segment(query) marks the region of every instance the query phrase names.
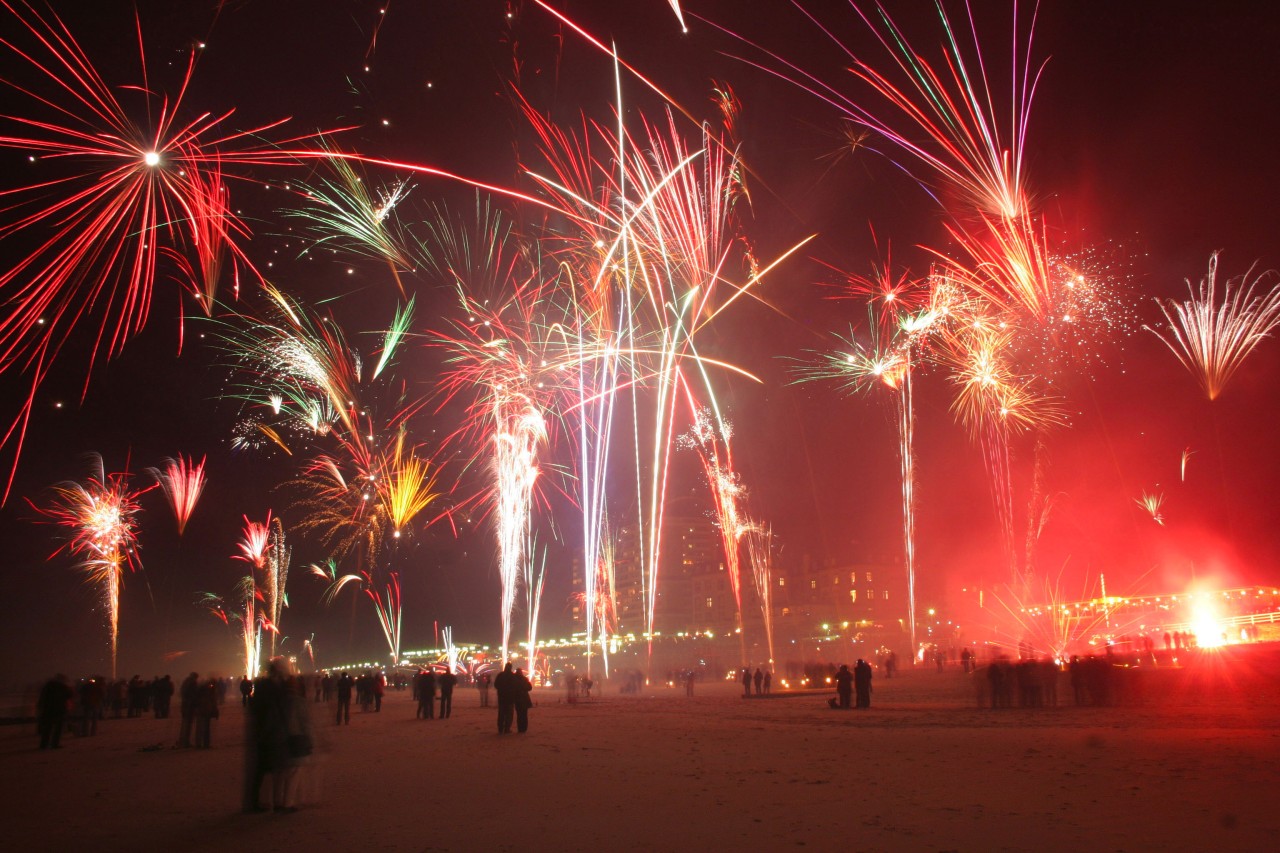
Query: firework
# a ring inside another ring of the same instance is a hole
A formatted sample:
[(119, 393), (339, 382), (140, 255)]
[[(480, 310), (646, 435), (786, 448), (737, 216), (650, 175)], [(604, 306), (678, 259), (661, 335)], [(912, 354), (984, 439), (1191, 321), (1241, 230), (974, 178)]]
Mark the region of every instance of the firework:
[(136, 570), (138, 543), (137, 517), (141, 509), (138, 499), (142, 492), (130, 489), (128, 473), (106, 474), (101, 456), (92, 457), (94, 470), (83, 482), (66, 482), (55, 485), (48, 505), (34, 507), (42, 514), (69, 531), (67, 542), (56, 550), (51, 558), (64, 550), (80, 559), (87, 582), (100, 587), (108, 620), (112, 673), (115, 679), (121, 591), (124, 569)]
[(270, 634), (269, 657), (274, 657), (275, 644), (283, 608), (288, 605), (285, 591), (292, 548), (287, 546), (282, 521), (268, 513), (266, 522), (251, 521), (245, 516), (244, 533), (239, 545), (240, 553), (233, 557), (251, 564), (249, 577), (255, 586), (255, 596), (261, 599), (263, 605), (254, 622)]
[(1157, 492), (1148, 493), (1144, 490), (1141, 497), (1135, 499), (1135, 503), (1144, 508), (1150, 515), (1153, 521), (1160, 525), (1164, 525), (1164, 518), (1162, 512), (1162, 507), (1165, 499), (1163, 493)]
[(327, 606), (332, 605), (339, 593), (350, 583), (361, 584), (365, 578), (359, 574), (339, 574), (337, 561), (331, 558), (323, 564), (312, 564), (309, 568), (312, 575), (326, 581), (326, 588), (320, 600)]
[(398, 433), (392, 452), (383, 455), (381, 467), (382, 476), (377, 479), (377, 486), (394, 538), (400, 538), (402, 532), (416, 516), (440, 496), (433, 490), (435, 483), (435, 474), (426, 461), (416, 454), (416, 449), (405, 450), (405, 432)]
[(758, 523), (752, 523), (747, 534), (748, 552), (764, 624), (770, 664), (774, 661), (773, 612), (772, 561), (773, 537), (772, 527)]
[(750, 525), (743, 513), (742, 504), (746, 495), (739, 476), (733, 469), (731, 447), (732, 429), (729, 423), (716, 415), (708, 408), (701, 408), (696, 412), (691, 430), (680, 438), (679, 445), (696, 451), (701, 459), (711, 492), (715, 514), (721, 534), (726, 571), (735, 600), (737, 625), (740, 641), (741, 663), (746, 666), (745, 636), (742, 616), (741, 537), (750, 530)]
[(334, 174), (334, 179), (323, 179), (319, 186), (295, 185), (305, 202), (305, 207), (285, 209), (284, 216), (303, 221), (302, 237), (309, 241), (308, 253), (320, 246), (335, 248), (351, 254), (385, 260), (401, 295), (406, 295), (400, 272), (416, 266), (407, 247), (407, 239), (400, 229), (394, 213), (396, 207), (413, 189), (407, 181), (399, 180), (371, 194), (367, 182), (354, 168), (358, 155), (344, 155), (327, 146), (323, 149), (330, 154), (324, 163)]
[(1256, 274), (1252, 268), (1243, 275), (1227, 281), (1219, 297), (1216, 281), (1219, 255), (1215, 252), (1210, 258), (1207, 276), (1202, 278), (1197, 289), (1187, 280), (1189, 298), (1184, 302), (1156, 300), (1168, 324), (1163, 331), (1145, 327), (1158, 337), (1196, 378), (1211, 402), (1219, 396), (1245, 359), (1280, 323), (1280, 283), (1270, 284), (1276, 277), (1274, 270)]
[(188, 460), (181, 455), (176, 459), (167, 459), (163, 469), (148, 469), (164, 493), (174, 513), (179, 535), (183, 534), (186, 525), (200, 497), (206, 482), (204, 470), (205, 462), (204, 457), (198, 465), (193, 458)]
[(388, 645), (393, 664), (400, 664), (400, 649), (402, 614), (399, 574), (393, 571), (389, 575), (387, 583), (381, 590), (375, 585), (370, 575), (365, 574), (366, 584), (365, 591), (374, 604), (378, 621)]
[(146, 79), (147, 60), (139, 38), (142, 85), (108, 84), (60, 18), (23, 4), (3, 2), (6, 36), (0, 44), (9, 61), (2, 84), (27, 111), (0, 114), (0, 146), (27, 154), (37, 175), (30, 184), (6, 190), (0, 240), (22, 231), (41, 234), (39, 245), (0, 272), (0, 286), (9, 309), (0, 325), (0, 370), (24, 372), (29, 378), (29, 393), (0, 443), (13, 445), (16, 468), (36, 392), (66, 343), (82, 328), (94, 325), (85, 385), (97, 359), (114, 357), (146, 323), (158, 272), (167, 256), (176, 260), (203, 312), (209, 312), (227, 258), (237, 268), (254, 269), (240, 247), (249, 231), (231, 211), (224, 173), (230, 167), (297, 162), (279, 146), (302, 139), (266, 141), (279, 122), (236, 132), (225, 128), (232, 113), (203, 113), (185, 125), (178, 120), (194, 69), (196, 52), (192, 50), (174, 95), (159, 94)]
[(1181, 456), (1180, 475), (1183, 482), (1186, 480), (1186, 474), (1187, 464), (1191, 456), (1196, 452), (1189, 447), (1182, 452)]

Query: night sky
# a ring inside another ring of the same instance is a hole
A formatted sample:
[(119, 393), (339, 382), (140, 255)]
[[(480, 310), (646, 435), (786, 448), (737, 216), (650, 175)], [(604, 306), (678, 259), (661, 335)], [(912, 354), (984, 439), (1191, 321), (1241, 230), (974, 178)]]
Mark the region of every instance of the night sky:
[[(1212, 405), (1169, 351), (1141, 326), (1161, 320), (1152, 297), (1185, 297), (1184, 279), (1203, 276), (1211, 251), (1222, 250), (1220, 278), (1277, 266), (1280, 78), (1272, 72), (1280, 13), (1264, 3), (1047, 1), (1040, 8), (1033, 56), (1048, 60), (1032, 110), (1026, 165), (1032, 196), (1058, 246), (1104, 258), (1133, 316), (1063, 382), (1071, 424), (1050, 433), (1047, 491), (1056, 498), (1041, 544), (1039, 569), (1087, 596), (1101, 572), (1113, 594), (1179, 591), (1195, 578), (1230, 586), (1280, 580), (1272, 494), (1280, 460), (1274, 435), (1280, 342), (1265, 341)], [(770, 258), (813, 233), (818, 237), (708, 333), (707, 350), (761, 376), (764, 385), (726, 379), (719, 392), (735, 428), (735, 457), (754, 511), (772, 522), (786, 553), (845, 560), (900, 549), (900, 499), (895, 432), (887, 396), (842, 397), (832, 386), (794, 383), (794, 361), (866, 320), (860, 304), (830, 300), (833, 268), (866, 274), (890, 244), (894, 261), (922, 274), (930, 256), (920, 246), (948, 249), (939, 207), (904, 170), (867, 147), (841, 155), (841, 121), (835, 110), (737, 58), (760, 54), (699, 19), (713, 20), (852, 93), (860, 92), (835, 52), (789, 3), (686, 3), (687, 36), (664, 0), (556, 4), (701, 120), (715, 121), (712, 81), (729, 81), (743, 105), (741, 134), (753, 204), (743, 224), (760, 258)], [(184, 108), (187, 113), (236, 111), (228, 125), (247, 128), (290, 115), (292, 134), (349, 126), (341, 144), (363, 154), (435, 166), (470, 178), (530, 191), (518, 164), (536, 159), (530, 134), (509, 94), (514, 81), (533, 105), (567, 126), (609, 119), (616, 92), (607, 58), (533, 4), (485, 2), (110, 2), (52, 4), (110, 84), (141, 83), (133, 10), (138, 10), (152, 88), (176, 86), (192, 44), (205, 43)], [(112, 363), (99, 363), (81, 400), (88, 344), (75, 341), (41, 391), (12, 495), (0, 515), (7, 556), (0, 574), (0, 683), (108, 667), (105, 621), (67, 555), (47, 560), (61, 539), (30, 507), (52, 483), (85, 475), (85, 453), (100, 452), (111, 470), (142, 471), (177, 453), (208, 455), (210, 484), (181, 541), (158, 491), (143, 497), (142, 573), (127, 576), (121, 619), (119, 674), (234, 668), (234, 635), (193, 603), (198, 590), (228, 592), (243, 568), (232, 560), (242, 515), (289, 514), (281, 483), (294, 466), (286, 457), (232, 452), (228, 441), (242, 408), (225, 393), (227, 370), (176, 284), (159, 281), (148, 326)], [(969, 580), (996, 583), (1006, 575), (981, 456), (952, 415), (945, 377), (929, 369), (917, 376), (918, 570), (923, 601), (940, 605)], [(255, 167), (230, 185), (234, 204), (255, 231), (247, 252), (275, 283), (302, 300), (327, 304), (350, 328), (377, 329), (394, 308), (397, 296), (382, 266), (311, 256), (277, 213), (288, 197), (278, 186), (309, 171)], [(481, 523), (454, 532), (444, 524), (418, 535), (405, 583), (405, 649), (434, 644), (432, 625), (453, 625), (458, 641), (496, 641), (498, 585), (489, 530)], [(321, 588), (301, 567), (324, 556), (319, 545), (294, 537), (295, 565), (284, 632), (295, 646), (314, 632), (321, 661), (380, 656), (386, 651), (366, 600), (322, 609)], [(991, 69), (1004, 69), (1010, 3), (975, 3)], [(814, 4), (848, 47), (873, 62), (887, 59), (853, 15), (833, 4)], [(937, 14), (923, 2), (888, 7), (920, 48), (938, 41)], [(474, 189), (419, 177), (412, 204), (474, 205)], [(665, 122), (664, 106), (642, 83), (623, 75), (627, 119)], [(548, 581), (542, 634), (567, 630), (567, 565)], [(0, 149), (0, 181), (7, 190), (44, 179), (22, 150)], [(432, 326), (450, 294), (428, 286), (419, 292), (418, 332)], [(1146, 489), (1165, 493), (1163, 527), (1134, 502)], [(677, 491), (699, 487), (694, 455), (678, 454)], [(7, 420), (26, 388), (11, 372), (0, 378)], [(422, 439), (454, 431), (456, 410), (418, 424)], [(23, 80), (21, 60), (3, 50), (0, 77)], [(5, 265), (34, 237), (22, 234), (0, 243)], [(1030, 447), (1017, 444), (1014, 478), (1025, 482)], [(22, 116), (30, 103), (8, 92), (3, 112)], [(1185, 448), (1194, 449), (1184, 484), (1178, 466)], [(430, 354), (419, 354), (424, 383), (434, 368)], [(568, 506), (560, 522), (575, 536)], [(187, 317), (179, 356), (179, 313)]]

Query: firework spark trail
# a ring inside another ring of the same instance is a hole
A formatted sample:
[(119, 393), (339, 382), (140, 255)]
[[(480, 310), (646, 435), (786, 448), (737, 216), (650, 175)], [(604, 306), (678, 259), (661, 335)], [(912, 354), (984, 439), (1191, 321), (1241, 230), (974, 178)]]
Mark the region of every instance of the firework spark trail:
[(992, 598), (1021, 635), (1018, 642), (1028, 644), (1035, 653), (1060, 661), (1067, 660), (1070, 648), (1087, 643), (1095, 634), (1108, 631), (1108, 610), (1104, 590), (1101, 608), (1098, 600), (1067, 601), (1060, 577), (1055, 581), (1045, 578), (1024, 577), (1004, 588), (1004, 596), (992, 590)]
[(389, 573), (388, 581), (383, 590), (379, 590), (375, 585), (371, 575), (366, 574), (366, 593), (374, 603), (376, 615), (388, 645), (393, 664), (400, 664), (402, 612), (399, 576), (395, 571)]
[(262, 634), (261, 615), (257, 610), (258, 590), (253, 574), (243, 577), (237, 585), (237, 590), (241, 603), (239, 626), (241, 635), (242, 648), (245, 664), (245, 674), (252, 678), (256, 677), (261, 668), (261, 642)]
[[(886, 309), (882, 305), (870, 325), (875, 331), (874, 345), (867, 347), (856, 341), (851, 331), (847, 340), (836, 337), (848, 349), (844, 352), (822, 352), (817, 364), (803, 365), (798, 372), (801, 380), (835, 380), (844, 391), (855, 392), (881, 386), (895, 391), (895, 419), (899, 440), (898, 452), (901, 472), (904, 562), (907, 584), (907, 620), (913, 657), (917, 648), (915, 609), (915, 470), (914, 439), (915, 417), (912, 371), (917, 351), (926, 346), (930, 337), (942, 334), (952, 306), (945, 299), (946, 291), (936, 289), (929, 293), (929, 304), (922, 304), (917, 283), (895, 283), (887, 265), (875, 271), (873, 279), (851, 278), (857, 288), (866, 292), (895, 294), (899, 307), (892, 322), (885, 319)], [(912, 313), (906, 313), (918, 304), (923, 305)]]
[[(1276, 277), (1273, 270), (1254, 275), (1252, 268), (1243, 275), (1226, 281), (1219, 298), (1216, 281), (1219, 255), (1216, 251), (1210, 257), (1208, 273), (1196, 288), (1187, 280), (1189, 298), (1184, 302), (1156, 300), (1168, 324), (1163, 331), (1145, 327), (1159, 338), (1195, 377), (1211, 401), (1219, 396), (1245, 359), (1280, 323), (1280, 284), (1268, 285), (1267, 280)], [(1266, 290), (1255, 295), (1260, 286)]]
[(405, 433), (402, 429), (398, 434), (393, 449), (382, 456), (382, 462), (376, 484), (386, 516), (392, 527), (393, 538), (399, 538), (415, 517), (434, 502), (440, 496), (435, 490), (436, 473), (426, 460), (417, 455), (417, 448), (405, 449)]
[[(282, 608), (286, 605), (285, 592), (291, 549), (286, 545), (283, 523), (268, 512), (266, 522), (256, 522), (244, 517), (244, 535), (239, 545), (240, 553), (233, 556), (251, 565), (250, 576), (255, 588), (255, 595), (264, 604), (254, 619), (250, 613), (246, 613), (247, 624), (259, 624), (263, 630), (270, 633), (269, 657), (274, 657), (275, 639), (278, 634)], [(250, 603), (246, 603), (246, 612), (253, 609)]]
[(741, 538), (750, 531), (750, 524), (741, 511), (746, 492), (733, 468), (731, 447), (732, 425), (715, 415), (710, 408), (697, 408), (690, 431), (679, 437), (678, 446), (694, 450), (701, 460), (711, 493), (715, 515), (720, 530), (726, 569), (735, 601), (737, 625), (740, 642), (741, 665), (747, 664), (742, 605)]
[(1186, 474), (1187, 464), (1191, 456), (1196, 452), (1189, 447), (1181, 453), (1180, 475), (1183, 482), (1186, 482)]
[(166, 459), (163, 469), (147, 469), (164, 493), (174, 513), (179, 535), (183, 534), (186, 525), (203, 491), (206, 481), (204, 470), (205, 457), (198, 464), (194, 462), (194, 457), (188, 460), (180, 454), (177, 459)]
[(1146, 510), (1157, 524), (1164, 525), (1164, 517), (1162, 513), (1162, 507), (1165, 499), (1163, 493), (1157, 492), (1148, 493), (1144, 490), (1140, 498), (1136, 498), (1134, 502)]
[(138, 498), (144, 492), (129, 488), (129, 475), (125, 473), (106, 474), (102, 458), (95, 453), (92, 457), (94, 470), (84, 482), (66, 482), (55, 485), (48, 506), (32, 506), (40, 513), (70, 531), (68, 541), (55, 551), (51, 558), (64, 550), (83, 559), (81, 566), (89, 582), (101, 587), (109, 627), (112, 679), (116, 677), (120, 598), (124, 569), (136, 569), (138, 544), (137, 517), (141, 510)]
[(898, 82), (854, 54), (837, 36), (833, 25), (822, 20), (816, 12), (795, 4), (818, 32), (853, 63), (849, 70), (878, 96), (909, 129), (902, 128), (865, 105), (868, 100), (860, 93), (845, 92), (781, 56), (705, 19), (701, 19), (759, 52), (763, 60), (741, 60), (779, 78), (829, 104), (856, 124), (878, 135), (936, 177), (962, 191), (976, 208), (998, 216), (1018, 217), (1026, 208), (1022, 162), (1032, 100), (1044, 66), (1034, 67), (1030, 58), (1036, 15), (1025, 30), (1019, 25), (1015, 6), (1010, 70), (1007, 124), (997, 119), (997, 97), (989, 78), (974, 17), (966, 3), (967, 33), (962, 37), (941, 5), (936, 6), (945, 35), (942, 64), (938, 67), (916, 49), (881, 6), (875, 6), (879, 22), (853, 2), (852, 9), (885, 50), (898, 70)]
[(773, 604), (772, 569), (773, 537), (772, 528), (757, 522), (750, 525), (747, 535), (748, 554), (762, 614), (769, 654), (769, 662), (772, 667), (774, 661)]
[[(439, 380), (439, 391), (446, 401), (461, 394), (470, 399), (466, 423), (447, 443), (466, 437), (477, 450), (476, 461), (483, 459), (489, 473), (484, 500), (491, 505), (498, 548), (502, 660), (508, 659), (515, 600), (525, 565), (537, 484), (540, 476), (539, 449), (550, 441), (545, 413), (561, 384), (562, 356), (551, 355), (544, 331), (550, 325), (543, 312), (556, 309), (547, 299), (550, 285), (540, 281), (537, 268), (527, 268), (511, 245), (509, 227), (482, 207), (474, 227), (458, 228), (445, 224), (433, 230), (438, 248), (432, 263), (454, 280), (466, 320), (453, 323), (453, 330), (434, 334), (435, 342), (447, 350), (448, 366)], [(507, 291), (494, 305), (480, 293)]]
[(303, 254), (313, 253), (320, 246), (332, 247), (350, 254), (385, 261), (402, 297), (407, 296), (400, 272), (416, 267), (408, 246), (410, 239), (401, 229), (393, 212), (413, 188), (406, 180), (399, 180), (371, 195), (367, 182), (356, 172), (354, 165), (359, 162), (359, 155), (346, 155), (329, 145), (322, 143), (321, 150), (326, 157), (324, 162), (334, 173), (334, 179), (322, 178), (320, 185), (296, 184), (297, 191), (305, 201), (305, 207), (284, 209), (284, 216), (303, 221), (302, 236), (310, 242)]
[(326, 581), (326, 587), (321, 597), (322, 603), (327, 606), (331, 606), (343, 589), (350, 583), (361, 584), (365, 578), (359, 574), (339, 574), (338, 562), (331, 558), (323, 564), (312, 564), (309, 568), (312, 575)]
[(546, 567), (547, 549), (543, 549), (540, 560), (537, 554), (536, 542), (531, 537), (524, 550), (524, 587), (526, 595), (527, 633), (527, 660), (530, 673), (536, 672), (538, 632), (540, 609), (546, 576)]
[(283, 524), (280, 518), (276, 516), (270, 523), (269, 543), (265, 555), (261, 588), (264, 600), (263, 625), (270, 633), (269, 658), (275, 658), (276, 641), (280, 634), (280, 627), (283, 611), (287, 604), (286, 586), (292, 553), (292, 548), (287, 545)]
[(442, 631), (445, 650), (447, 672), (456, 674), (460, 672), (459, 651), (458, 647), (453, 643), (453, 632), (451, 626), (446, 626)]
[(493, 455), (496, 506), (495, 515), (499, 546), (499, 572), (502, 583), (501, 609), (503, 626), (501, 647), (503, 660), (507, 660), (512, 616), (517, 589), (526, 557), (524, 550), (529, 534), (533, 493), (539, 470), (537, 462), (538, 447), (546, 441), (545, 422), (541, 414), (528, 398), (521, 394), (509, 396), (500, 392), (493, 399), (494, 442)]

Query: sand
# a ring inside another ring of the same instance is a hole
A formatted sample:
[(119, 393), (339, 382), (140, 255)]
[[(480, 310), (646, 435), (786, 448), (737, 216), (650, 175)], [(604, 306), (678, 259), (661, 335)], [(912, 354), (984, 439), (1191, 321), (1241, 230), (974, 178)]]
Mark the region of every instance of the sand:
[[(380, 714), (354, 711), (350, 726), (336, 727), (316, 704), (320, 751), (312, 771), (321, 795), (295, 814), (240, 814), (242, 715), (239, 703), (225, 706), (209, 751), (172, 750), (179, 720), (105, 720), (95, 738), (66, 737), (62, 750), (39, 752), (32, 725), (0, 728), (8, 849), (41, 850), (226, 850), (250, 844), (261, 850), (780, 850), (1274, 850), (1280, 823), (1276, 767), (1280, 766), (1280, 694), (1275, 667), (1225, 666), (1190, 683), (1185, 677), (1150, 684), (1140, 707), (976, 708), (971, 675), (923, 670), (876, 682), (871, 710), (832, 711), (821, 694), (744, 701), (736, 683), (699, 684), (695, 698), (663, 685), (631, 697), (609, 687), (595, 701), (566, 704), (558, 691), (536, 690), (529, 734), (498, 736), (493, 708), (480, 708), (476, 691), (460, 688), (451, 720), (418, 721), (408, 693), (390, 693)], [(160, 742), (165, 750), (139, 751)]]

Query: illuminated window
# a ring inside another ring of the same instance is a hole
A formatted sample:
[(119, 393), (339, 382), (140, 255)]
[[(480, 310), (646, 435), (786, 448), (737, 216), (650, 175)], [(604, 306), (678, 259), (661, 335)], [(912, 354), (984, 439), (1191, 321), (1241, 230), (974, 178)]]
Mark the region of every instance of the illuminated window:
[(850, 575), (850, 585), (853, 586), (856, 582), (856, 572), (852, 572)]
[(782, 610), (782, 614), (784, 617), (789, 616), (791, 611), (789, 607), (783, 607)]
[(833, 585), (839, 585), (839, 576), (833, 576)]
[(866, 574), (865, 578), (868, 583), (872, 582), (872, 573), (868, 571)]
[(705, 604), (707, 609), (712, 609), (713, 605), (713, 600), (710, 596), (705, 599)]
[(850, 589), (850, 595), (851, 603), (856, 603), (858, 595), (856, 589)]
[(786, 583), (785, 577), (778, 577), (778, 583), (779, 587), (785, 587)]
[(869, 589), (868, 592), (868, 599), (873, 600), (874, 598), (874, 591)]
[(889, 598), (889, 593), (887, 590), (883, 592), (882, 596), (883, 600), (888, 600)]
[(815, 580), (810, 580), (810, 588), (816, 590), (817, 584), (816, 578)]

